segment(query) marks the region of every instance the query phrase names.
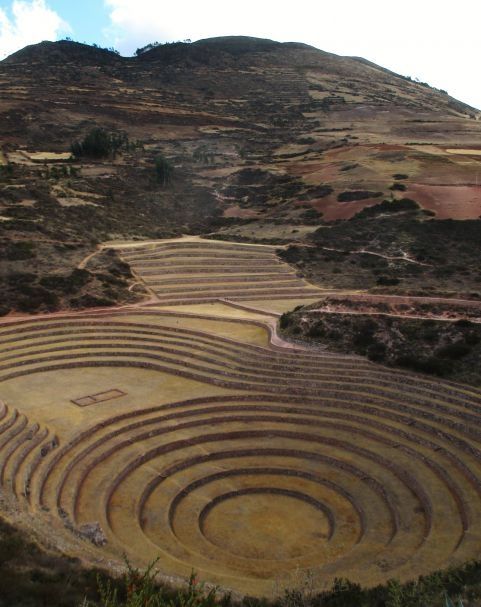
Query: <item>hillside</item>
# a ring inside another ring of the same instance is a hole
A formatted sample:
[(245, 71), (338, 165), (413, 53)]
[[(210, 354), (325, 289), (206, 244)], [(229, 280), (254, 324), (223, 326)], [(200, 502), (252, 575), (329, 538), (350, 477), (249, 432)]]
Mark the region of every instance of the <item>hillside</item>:
[[(17, 299), (7, 275), (31, 272), (26, 261), (35, 258), (39, 280), (56, 271), (67, 277), (100, 240), (119, 237), (161, 237), (221, 230), (223, 236), (274, 241), (301, 240), (321, 222), (352, 217), (356, 212), (385, 198), (411, 197), (439, 218), (474, 219), (481, 215), (481, 189), (475, 181), (481, 150), (481, 113), (444, 93), (396, 75), (361, 59), (337, 56), (301, 44), (237, 37), (160, 45), (133, 58), (123, 58), (113, 52), (69, 41), (32, 45), (0, 62), (0, 164), (0, 227), (4, 256), (14, 264), (4, 264), (4, 287), (14, 308)], [(94, 160), (86, 158), (59, 165), (54, 153), (65, 153), (95, 126), (120, 135), (127, 142), (115, 156)], [(170, 188), (159, 187), (154, 174), (154, 159), (161, 153), (175, 166), (176, 177)], [(94, 276), (88, 289), (94, 299), (108, 299)], [(22, 241), (29, 252), (17, 253), (8, 249), (10, 241)]]
[[(2, 523), (0, 546), (18, 545), (1, 567), (14, 573), (27, 604), (36, 606), (56, 588), (70, 587), (69, 607), (85, 584), (95, 598), (95, 588), (77, 560), (115, 573), (124, 554), (139, 568), (158, 558), (161, 581), (176, 585), (196, 570), (198, 579), (243, 596), (286, 596), (279, 604), (438, 605), (474, 586), (471, 597), (479, 596), (479, 564), (464, 565), (478, 558), (481, 523), (480, 379), (481, 255), (481, 112), (437, 90), (356, 57), (340, 57), (303, 44), (239, 37), (147, 46), (134, 57), (69, 41), (31, 45), (0, 62), (0, 288), (0, 480), (2, 517), (24, 531), (20, 534)], [(308, 598), (290, 592), (305, 571), (312, 588)], [(22, 566), (21, 553), (33, 538), (40, 546)], [(57, 550), (71, 559), (62, 569)], [(44, 574), (47, 562), (59, 576)], [(69, 583), (78, 570), (80, 583)]]

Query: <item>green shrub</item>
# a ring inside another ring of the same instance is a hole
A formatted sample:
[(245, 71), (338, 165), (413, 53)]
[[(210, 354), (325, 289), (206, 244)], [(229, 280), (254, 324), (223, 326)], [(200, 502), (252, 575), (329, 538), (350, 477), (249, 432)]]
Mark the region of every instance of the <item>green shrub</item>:
[(324, 326), (322, 322), (317, 322), (319, 323), (316, 323), (309, 329), (308, 334), (309, 337), (317, 338), (321, 338), (324, 337), (326, 332)]
[(13, 272), (8, 275), (7, 281), (9, 285), (14, 287), (22, 284), (30, 284), (36, 280), (36, 274), (24, 272)]
[(8, 164), (0, 165), (0, 180), (4, 180), (3, 179), (7, 180), (14, 176), (14, 166), (11, 162), (6, 163)]
[(459, 319), (454, 323), (456, 327), (463, 328), (469, 328), (473, 327), (473, 322), (467, 319)]
[(471, 349), (469, 345), (468, 345), (462, 341), (458, 341), (453, 343), (449, 344), (438, 350), (437, 354), (442, 357), (451, 359), (455, 360), (463, 357), (470, 353)]
[(81, 296), (70, 300), (70, 305), (74, 308), (104, 307), (112, 306), (115, 305), (115, 301), (106, 297), (100, 297), (92, 295), (87, 293), (87, 294)]
[(365, 319), (367, 320), (363, 321), (354, 337), (353, 342), (356, 350), (361, 353), (364, 353), (369, 346), (373, 345), (376, 341), (374, 337), (374, 334), (377, 329), (377, 325), (376, 322), (370, 319)]
[(61, 275), (49, 275), (41, 278), (39, 282), (44, 287), (51, 290), (58, 290), (64, 293), (72, 293), (86, 285), (90, 281), (91, 275), (89, 271), (82, 269), (74, 269), (71, 274), (67, 276)]
[(481, 335), (479, 334), (474, 331), (467, 333), (464, 338), (467, 345), (472, 346), (474, 346), (480, 343), (481, 339)]
[(420, 208), (417, 202), (408, 198), (403, 198), (399, 200), (386, 200), (376, 205), (362, 209), (355, 217), (357, 219), (362, 219), (386, 213), (398, 213), (412, 211), (419, 211)]
[(30, 259), (34, 258), (35, 256), (34, 246), (32, 242), (26, 241), (21, 241), (19, 242), (12, 242), (7, 245), (5, 252), (5, 259), (12, 261), (18, 261)]
[(19, 311), (26, 312), (32, 312), (36, 311), (40, 308), (44, 308), (49, 311), (54, 311), (58, 309), (60, 303), (58, 296), (54, 293), (40, 286), (35, 286), (23, 285), (21, 291), (24, 296), (19, 298), (17, 302), (17, 307)]
[(381, 276), (376, 280), (377, 285), (384, 286), (393, 286), (397, 285), (401, 282), (398, 278), (392, 277)]
[(117, 260), (114, 264), (110, 265), (108, 269), (111, 274), (118, 276), (131, 277), (132, 275), (130, 267), (127, 263), (120, 260)]
[(300, 247), (295, 245), (291, 245), (284, 249), (278, 250), (278, 255), (283, 259), (289, 263), (295, 263), (300, 261), (303, 257), (303, 251)]
[(399, 356), (395, 361), (395, 364), (401, 367), (404, 367), (416, 371), (437, 375), (443, 377), (449, 374), (451, 370), (451, 367), (447, 361), (433, 357), (419, 358), (414, 355), (408, 354)]
[(366, 352), (367, 356), (371, 361), (376, 362), (380, 362), (384, 360), (386, 353), (387, 349), (386, 345), (376, 340), (374, 340), (372, 344), (368, 346)]
[(323, 214), (316, 209), (312, 208), (303, 212), (299, 217), (302, 222), (308, 225), (313, 225), (311, 224), (317, 225), (320, 221)]

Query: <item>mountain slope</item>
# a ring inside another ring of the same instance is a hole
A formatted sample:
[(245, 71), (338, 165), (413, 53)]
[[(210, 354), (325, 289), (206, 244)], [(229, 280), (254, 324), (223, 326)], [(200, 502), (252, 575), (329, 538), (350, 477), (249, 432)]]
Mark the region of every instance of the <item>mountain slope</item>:
[[(438, 218), (475, 219), (481, 215), (481, 189), (477, 180), (481, 150), (481, 113), (439, 91), (397, 75), (362, 59), (336, 56), (302, 44), (238, 37), (230, 37), (161, 45), (128, 59), (113, 52), (68, 41), (46, 42), (23, 49), (0, 62), (0, 203), (2, 250), (9, 251), (11, 241), (25, 241), (35, 254), (40, 274), (64, 271), (68, 276), (96, 242), (117, 237), (159, 237), (221, 230), (225, 237), (283, 241), (300, 240), (323, 221), (346, 219), (384, 199), (411, 198)], [(64, 153), (95, 126), (120, 135), (126, 143), (118, 155), (102, 159), (81, 158), (73, 165), (57, 165), (52, 152)], [(176, 168), (172, 186), (162, 188), (155, 175), (155, 158), (161, 154)], [(21, 272), (29, 262), (16, 258), (13, 266), (7, 265), (4, 281), (13, 272)], [(77, 246), (76, 252), (53, 250), (55, 246)]]

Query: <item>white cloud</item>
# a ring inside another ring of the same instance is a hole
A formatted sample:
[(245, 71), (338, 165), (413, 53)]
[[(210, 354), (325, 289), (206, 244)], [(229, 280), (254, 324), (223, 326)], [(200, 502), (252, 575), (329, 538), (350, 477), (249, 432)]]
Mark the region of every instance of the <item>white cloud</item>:
[(405, 0), (395, 5), (385, 0), (344, 0), (337, 2), (322, 0), (303, 0), (296, 2), (289, 0), (202, 0), (103, 0), (110, 11), (110, 28), (106, 33), (114, 45), (124, 54), (132, 54), (136, 48), (152, 41), (193, 40), (214, 36), (231, 35), (243, 35), (263, 37), (284, 41), (300, 41), (337, 54), (362, 56), (400, 73), (425, 80), (474, 105), (481, 108), (481, 93), (477, 77), (481, 43), (478, 29), (481, 22), (481, 2), (477, 0), (459, 0), (455, 3), (439, 0)]
[(0, 59), (27, 45), (40, 42), (44, 40), (56, 40), (61, 32), (70, 32), (70, 27), (56, 12), (49, 8), (44, 0), (13, 0), (11, 7), (11, 18), (5, 9), (0, 9)]

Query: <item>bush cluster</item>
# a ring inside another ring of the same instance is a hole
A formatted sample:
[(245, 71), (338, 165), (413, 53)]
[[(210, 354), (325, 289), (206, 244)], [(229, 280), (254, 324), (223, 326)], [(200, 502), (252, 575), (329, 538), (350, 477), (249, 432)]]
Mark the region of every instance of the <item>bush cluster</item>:
[(127, 134), (111, 133), (102, 128), (94, 128), (85, 136), (83, 140), (74, 142), (71, 146), (71, 153), (77, 158), (84, 157), (96, 159), (106, 158), (111, 156), (115, 157), (122, 147), (128, 145), (128, 139)]
[(365, 191), (358, 190), (360, 191), (346, 191), (339, 194), (337, 198), (338, 202), (349, 202), (381, 197), (384, 194), (381, 192)]
[(158, 182), (163, 186), (167, 186), (171, 183), (173, 176), (174, 170), (173, 166), (170, 161), (166, 159), (163, 155), (158, 155), (155, 159), (155, 170)]
[(480, 363), (481, 359), (481, 326), (467, 321), (449, 322), (426, 319), (417, 319), (378, 315), (354, 314), (319, 313), (315, 316), (310, 314), (307, 324), (304, 309), (298, 314), (294, 311), (282, 314), (279, 324), (280, 329), (288, 336), (302, 337), (321, 342), (334, 350), (366, 356), (372, 361), (425, 373), (451, 378), (476, 385), (481, 385)]

